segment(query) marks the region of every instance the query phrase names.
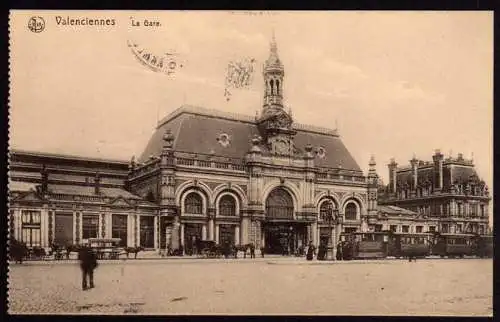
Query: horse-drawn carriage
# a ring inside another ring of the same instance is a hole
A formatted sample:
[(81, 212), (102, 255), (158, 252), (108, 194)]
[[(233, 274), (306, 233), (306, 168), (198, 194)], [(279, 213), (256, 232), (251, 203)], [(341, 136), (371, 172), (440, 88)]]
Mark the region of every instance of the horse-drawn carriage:
[(215, 241), (209, 240), (198, 240), (196, 244), (197, 252), (198, 256), (208, 258), (217, 258), (221, 256), (222, 254), (221, 248)]
[(96, 252), (98, 259), (118, 259), (120, 254), (123, 250), (118, 246), (121, 240), (120, 238), (88, 238), (87, 244), (90, 248)]

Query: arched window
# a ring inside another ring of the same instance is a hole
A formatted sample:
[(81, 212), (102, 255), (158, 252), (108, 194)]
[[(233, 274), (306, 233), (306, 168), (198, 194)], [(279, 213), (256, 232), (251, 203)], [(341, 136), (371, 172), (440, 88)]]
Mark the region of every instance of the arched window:
[(276, 94), (279, 95), (280, 95), (280, 84), (279, 80), (276, 80)]
[(326, 221), (329, 216), (330, 218), (333, 214), (333, 210), (335, 209), (335, 206), (332, 201), (328, 200), (323, 202), (322, 202), (320, 206), (320, 215), (319, 217), (320, 221)]
[(274, 80), (271, 79), (270, 82), (271, 91), (271, 95), (274, 95)]
[(187, 195), (187, 196), (185, 200), (185, 207), (184, 212), (190, 214), (202, 214), (202, 201), (201, 197), (198, 193), (192, 192)]
[(284, 219), (293, 219), (294, 207), (293, 200), (291, 196), (287, 191), (282, 188), (275, 188), (269, 195), (266, 201), (266, 217)]
[(356, 220), (357, 218), (357, 205), (353, 202), (351, 202), (347, 204), (345, 208), (345, 219), (348, 220)]
[(220, 198), (219, 205), (219, 215), (224, 216), (235, 216), (236, 214), (236, 205), (235, 200), (232, 196), (228, 195), (225, 195)]

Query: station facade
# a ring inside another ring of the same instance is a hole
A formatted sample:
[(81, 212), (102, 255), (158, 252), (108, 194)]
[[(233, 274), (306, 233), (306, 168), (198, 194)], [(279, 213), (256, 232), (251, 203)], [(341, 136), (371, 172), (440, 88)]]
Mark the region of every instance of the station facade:
[[(273, 38), (269, 57), (264, 66), (263, 105), (260, 114), (254, 117), (234, 114), (192, 106), (182, 106), (160, 122), (141, 155), (128, 161), (106, 160), (14, 150), (10, 154), (9, 189), (9, 235), (25, 242), (30, 246), (49, 247), (53, 244), (80, 244), (93, 237), (121, 239), (121, 245), (149, 249), (183, 248), (188, 253), (198, 240), (213, 240), (219, 243), (228, 242), (237, 245), (253, 244), (269, 253), (291, 252), (311, 242), (317, 246), (321, 243), (336, 245), (342, 232), (389, 230), (416, 232), (429, 230), (435, 219), (424, 215), (419, 209), (407, 209), (405, 201), (399, 205), (400, 187), (392, 175), (389, 191), (380, 190), (374, 157), (370, 160), (368, 174), (364, 174), (342, 141), (336, 130), (296, 123), (283, 104), (285, 72)], [(385, 196), (386, 205), (378, 206), (379, 191)]]

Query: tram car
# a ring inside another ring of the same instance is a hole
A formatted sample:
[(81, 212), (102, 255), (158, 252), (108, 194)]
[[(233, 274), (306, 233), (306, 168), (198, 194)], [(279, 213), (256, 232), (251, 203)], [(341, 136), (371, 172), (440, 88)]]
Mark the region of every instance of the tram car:
[(476, 244), (475, 255), (481, 258), (493, 258), (494, 249), (493, 248), (493, 235), (481, 235), (476, 237)]
[(462, 234), (444, 233), (440, 233), (435, 236), (435, 243), (432, 250), (432, 255), (436, 255), (442, 257), (454, 258), (457, 257), (471, 256), (476, 255), (477, 251), (477, 244), (478, 236), (474, 234)]
[(389, 245), (388, 256), (392, 256), (398, 258), (406, 258), (411, 257), (415, 258), (419, 257), (422, 258), (430, 255), (433, 245), (433, 237), (431, 234), (423, 233), (400, 233), (392, 232), (389, 237)]
[[(386, 258), (388, 254), (389, 244), (390, 239), (389, 236), (390, 232), (356, 232), (352, 233), (345, 233), (341, 234), (341, 241), (337, 250), (337, 256), (341, 259), (345, 260), (358, 259), (375, 259)], [(341, 254), (339, 255), (339, 250)]]

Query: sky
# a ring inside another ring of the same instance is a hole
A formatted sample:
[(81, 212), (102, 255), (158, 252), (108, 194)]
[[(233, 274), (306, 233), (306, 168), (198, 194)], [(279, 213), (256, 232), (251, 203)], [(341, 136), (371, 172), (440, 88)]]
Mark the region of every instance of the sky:
[[(362, 169), (367, 172), (370, 156), (374, 154), (378, 172), (386, 184), (388, 176), (387, 164), (392, 157), (401, 165), (407, 165), (412, 157), (430, 161), (436, 148), (446, 156), (463, 153), (466, 158), (473, 156), (479, 176), (493, 189), (493, 12), (424, 12), (337, 11), (333, 12), (174, 12), (146, 11), (110, 12), (73, 11), (65, 13), (52, 11), (14, 11), (10, 18), (10, 147), (18, 149), (127, 160), (142, 153), (159, 120), (183, 104), (188, 104), (254, 116), (262, 107), (263, 94), (262, 65), (269, 54), (269, 44), (274, 31), (280, 58), (285, 67), (284, 100), (297, 122), (338, 129), (343, 141)], [(255, 58), (258, 67), (252, 83), (247, 89), (233, 90), (230, 102), (224, 98), (224, 80), (227, 63), (248, 57)], [(129, 40), (154, 53), (175, 52), (176, 58), (184, 66), (172, 74), (152, 71), (138, 61), (126, 44)], [(115, 26), (64, 26), (56, 24), (56, 16), (75, 18), (92, 18), (115, 19)], [(26, 27), (31, 16), (43, 17), (46, 29), (39, 33), (32, 32)], [(158, 27), (142, 26), (144, 19), (161, 23)], [(132, 20), (141, 22), (141, 26), (132, 27)]]

